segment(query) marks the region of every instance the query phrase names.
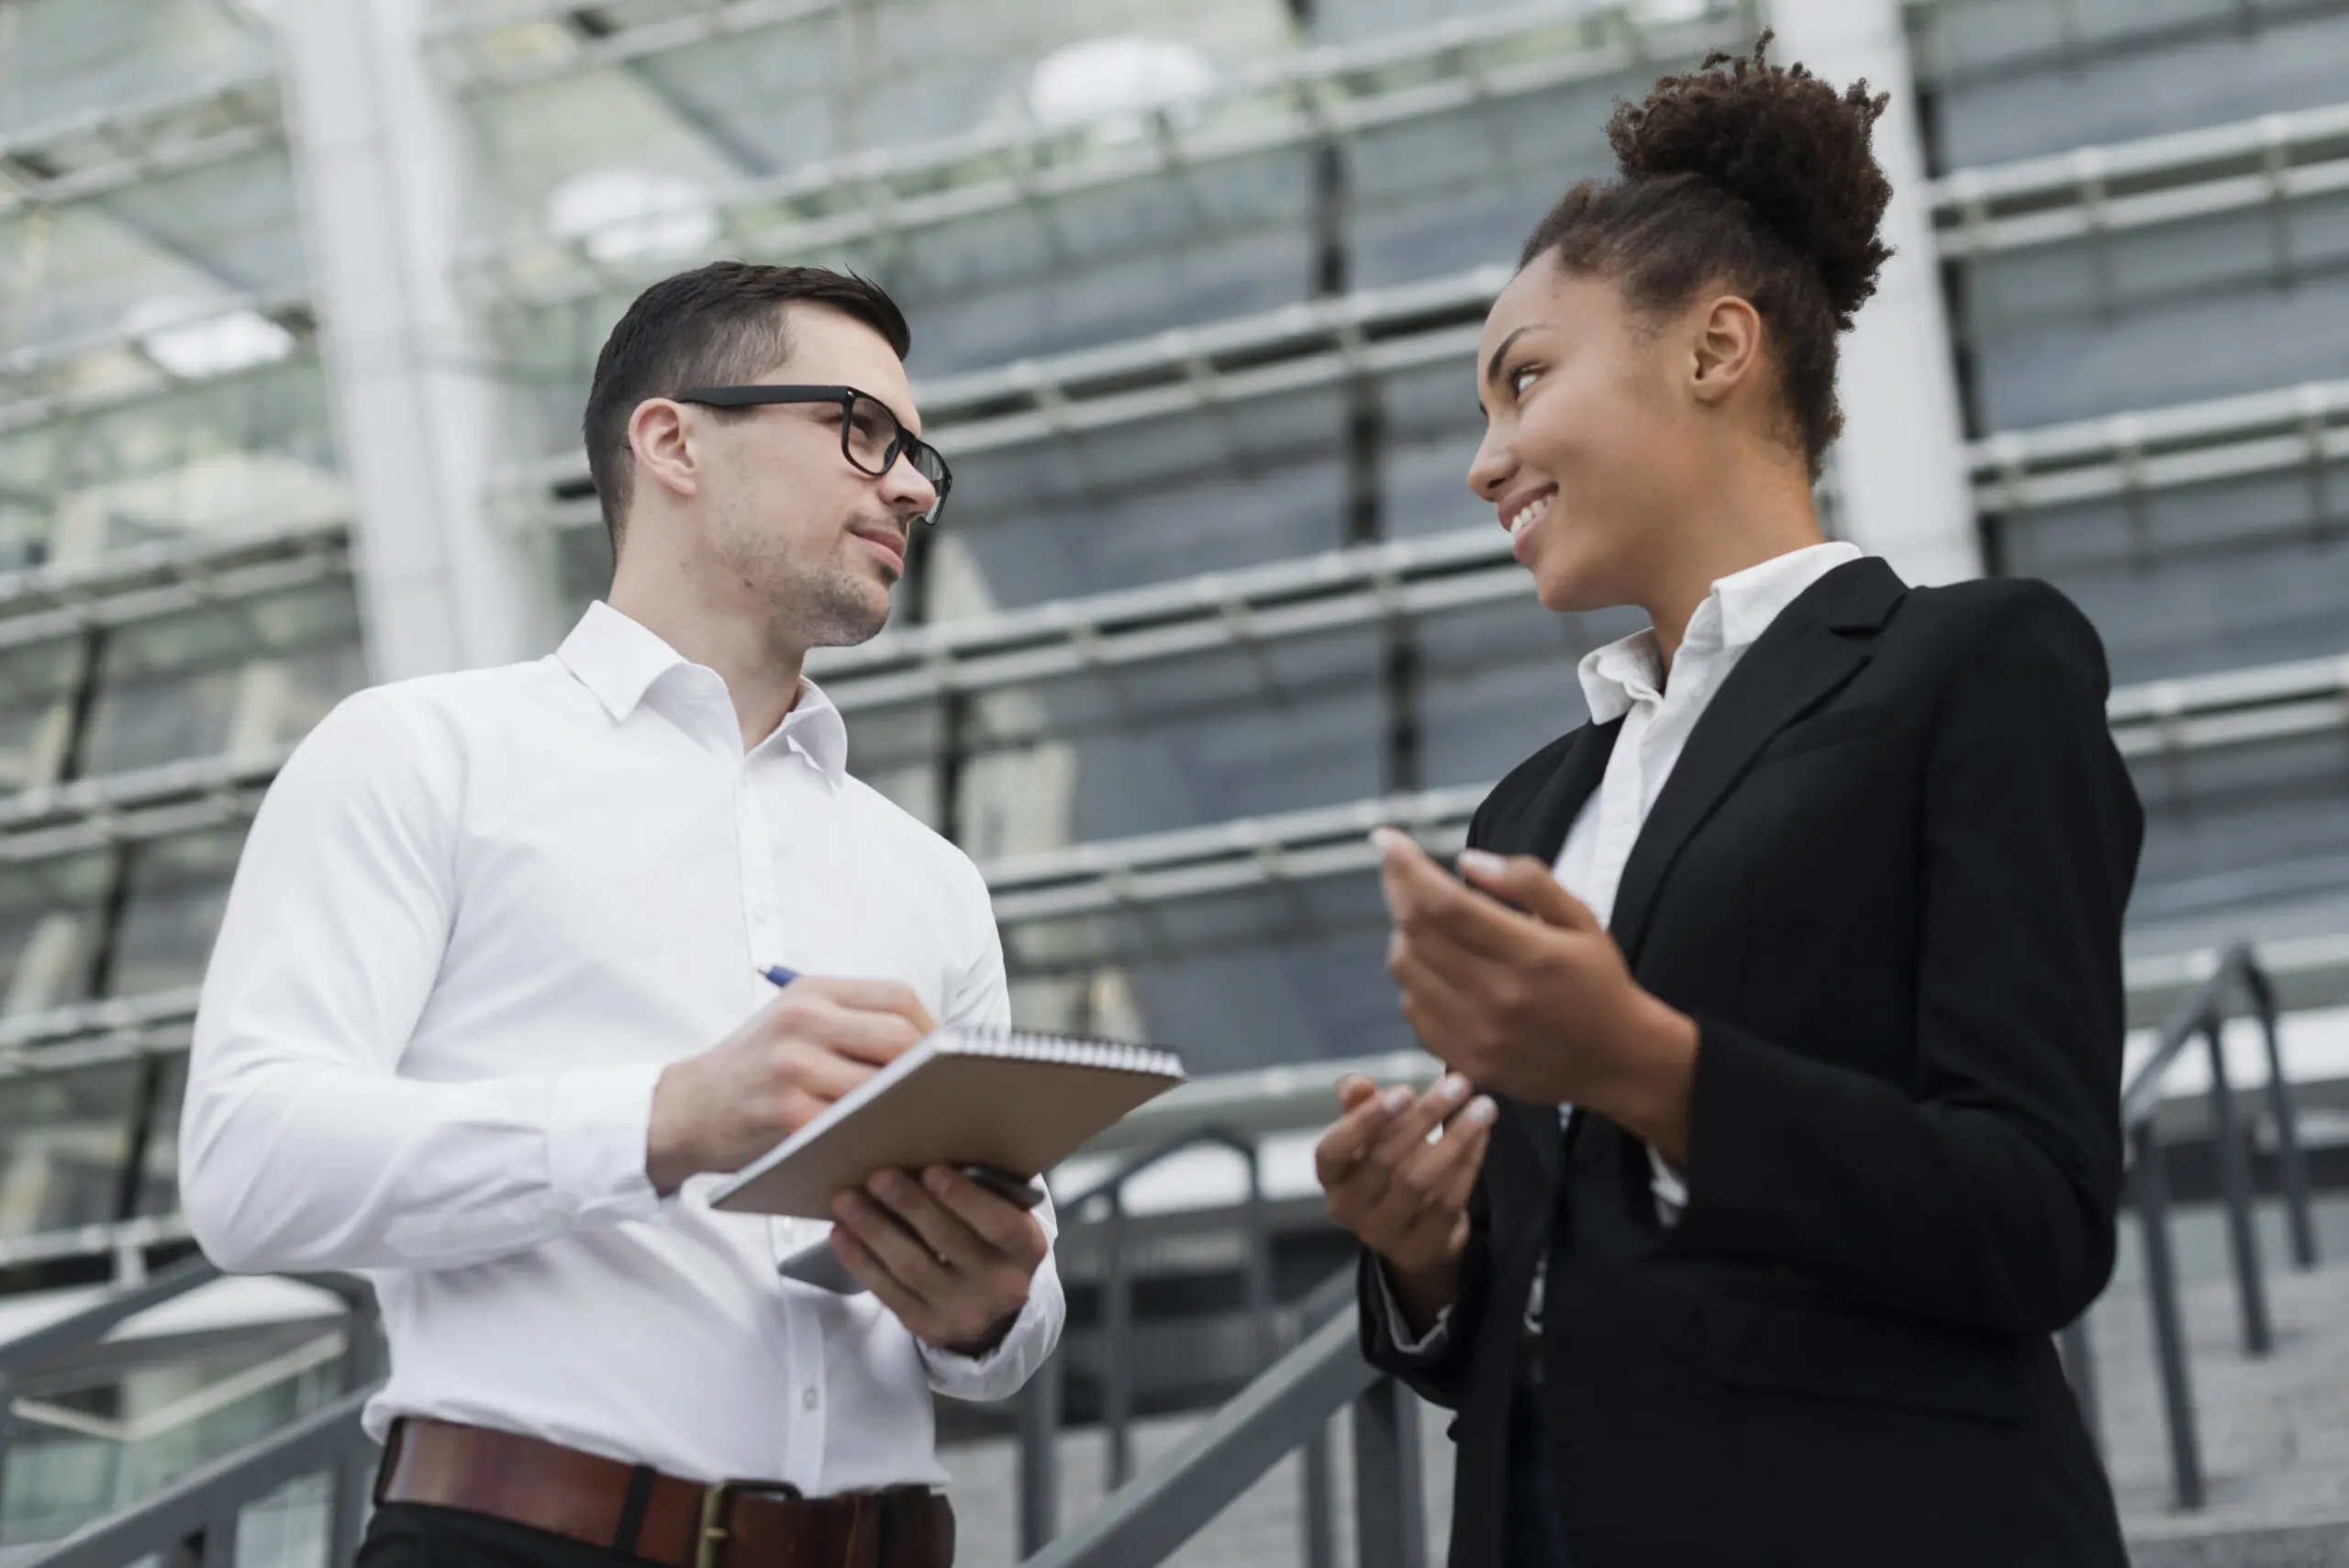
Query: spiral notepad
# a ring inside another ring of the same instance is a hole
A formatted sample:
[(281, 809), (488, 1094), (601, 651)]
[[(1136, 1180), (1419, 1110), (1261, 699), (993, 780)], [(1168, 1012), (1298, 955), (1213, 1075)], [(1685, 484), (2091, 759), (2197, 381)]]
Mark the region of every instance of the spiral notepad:
[(1039, 1176), (1135, 1108), (1184, 1081), (1184, 1065), (1174, 1052), (1123, 1042), (952, 1026), (936, 1030), (756, 1162), (715, 1188), (709, 1201), (718, 1209), (829, 1219), (831, 1195), (885, 1166), (918, 1169), (932, 1163), (987, 1165), (1020, 1178)]

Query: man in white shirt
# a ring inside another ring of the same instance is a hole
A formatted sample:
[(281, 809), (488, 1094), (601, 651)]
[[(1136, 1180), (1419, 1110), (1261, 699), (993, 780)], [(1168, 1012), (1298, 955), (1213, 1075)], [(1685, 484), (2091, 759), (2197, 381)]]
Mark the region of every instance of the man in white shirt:
[[(821, 1224), (713, 1212), (708, 1185), (763, 1153), (934, 1027), (1009, 1021), (1002, 955), (983, 880), (962, 852), (848, 773), (842, 717), (800, 671), (810, 647), (862, 642), (883, 626), (913, 527), (934, 521), (951, 478), (919, 430), (902, 362), (909, 334), (896, 306), (873, 284), (818, 270), (717, 263), (648, 289), (615, 328), (597, 363), (584, 435), (617, 558), (613, 586), (550, 659), (363, 691), (331, 713), (290, 760), (255, 820), (199, 1006), (183, 1129), (183, 1201), (206, 1252), (232, 1270), (366, 1270), (382, 1298), (393, 1369), (366, 1421), (387, 1449), (363, 1559), (373, 1565), (524, 1560), (558, 1568), (630, 1558), (669, 1564), (800, 1561), (943, 1568), (953, 1553), (930, 1396), (1006, 1397), (1051, 1353), (1064, 1318), (1049, 1203), (1031, 1214), (948, 1170), (882, 1173), (838, 1200), (832, 1246), (869, 1294), (840, 1296), (778, 1277), (777, 1262), (825, 1233)], [(779, 990), (760, 973), (778, 966), (806, 976)]]

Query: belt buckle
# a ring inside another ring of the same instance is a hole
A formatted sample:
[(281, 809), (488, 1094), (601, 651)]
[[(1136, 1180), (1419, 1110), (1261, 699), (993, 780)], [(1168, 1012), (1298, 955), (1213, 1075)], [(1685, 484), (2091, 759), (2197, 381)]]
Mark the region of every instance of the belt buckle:
[(730, 1499), (740, 1495), (771, 1496), (785, 1500), (798, 1499), (803, 1496), (796, 1487), (787, 1483), (723, 1480), (707, 1486), (702, 1496), (692, 1568), (716, 1568), (722, 1545), (730, 1538), (726, 1524)]

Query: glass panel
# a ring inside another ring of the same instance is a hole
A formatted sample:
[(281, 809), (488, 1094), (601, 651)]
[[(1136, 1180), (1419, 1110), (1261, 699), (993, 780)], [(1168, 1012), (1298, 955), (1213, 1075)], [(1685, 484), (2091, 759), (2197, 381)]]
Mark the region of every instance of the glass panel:
[(212, 945), (246, 828), (243, 823), (226, 828), (139, 844), (131, 851), (127, 895), (112, 952), (110, 995), (133, 995), (197, 984)]

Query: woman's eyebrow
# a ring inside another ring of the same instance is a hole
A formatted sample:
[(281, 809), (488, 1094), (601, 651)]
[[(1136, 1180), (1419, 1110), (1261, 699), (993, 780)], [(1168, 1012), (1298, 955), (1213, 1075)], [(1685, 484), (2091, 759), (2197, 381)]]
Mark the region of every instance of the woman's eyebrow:
[(1489, 356), (1486, 368), (1484, 379), (1489, 383), (1497, 383), (1502, 361), (1509, 349), (1523, 336), (1533, 331), (1548, 329), (1549, 323), (1531, 323), (1516, 328), (1505, 337)]

